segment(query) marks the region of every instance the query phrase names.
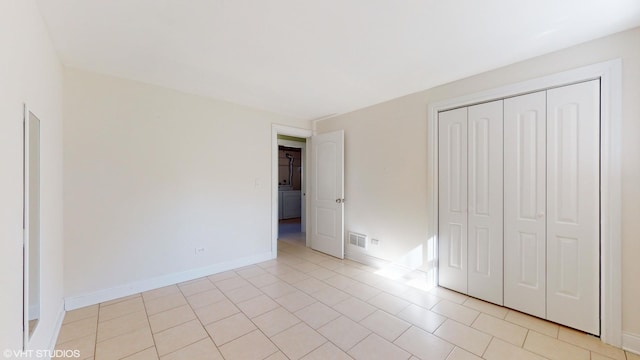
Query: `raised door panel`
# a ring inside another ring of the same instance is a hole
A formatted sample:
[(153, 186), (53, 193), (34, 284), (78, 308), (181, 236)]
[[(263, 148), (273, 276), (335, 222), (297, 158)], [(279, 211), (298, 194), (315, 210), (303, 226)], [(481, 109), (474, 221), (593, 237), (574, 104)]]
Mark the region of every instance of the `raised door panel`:
[(467, 108), (462, 108), (439, 113), (439, 227), (438, 233), (439, 245), (439, 285), (454, 290), (465, 293), (467, 292)]
[(468, 264), (468, 294), (487, 301), (501, 305), (503, 304), (503, 120), (503, 100), (468, 107)]
[(548, 210), (547, 231), (547, 319), (599, 336), (599, 138), (599, 79), (588, 82), (547, 90), (547, 205)]
[(545, 142), (546, 132), (546, 95), (543, 91), (504, 100), (504, 305), (539, 317), (545, 317), (546, 283), (545, 273), (546, 263), (545, 253), (546, 249), (545, 213), (546, 207), (546, 146)]

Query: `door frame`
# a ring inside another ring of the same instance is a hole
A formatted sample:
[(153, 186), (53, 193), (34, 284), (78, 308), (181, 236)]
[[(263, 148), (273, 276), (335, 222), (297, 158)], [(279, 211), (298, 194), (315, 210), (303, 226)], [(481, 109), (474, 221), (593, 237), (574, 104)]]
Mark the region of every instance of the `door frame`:
[[(272, 220), (271, 233), (271, 243), (272, 259), (276, 259), (277, 255), (278, 223), (278, 135), (284, 135), (307, 139), (307, 146), (313, 134), (312, 130), (277, 124), (272, 124), (271, 145), (272, 154), (271, 157), (271, 190), (272, 194), (271, 207), (271, 216)], [(303, 179), (306, 192), (310, 192), (309, 182), (311, 169), (310, 162), (310, 151), (306, 151), (304, 155), (305, 157), (304, 161), (307, 172)], [(305, 229), (307, 234), (310, 234), (310, 222), (306, 220)], [(308, 201), (305, 201), (305, 214), (310, 214)], [(307, 246), (310, 244), (307, 238)]]
[[(601, 215), (600, 236), (601, 258), (600, 281), (600, 311), (601, 341), (618, 347), (622, 346), (622, 311), (621, 226), (621, 162), (622, 86), (622, 62), (620, 58), (563, 72), (433, 103), (428, 106), (427, 159), (427, 177), (431, 182), (427, 189), (428, 207), (428, 239), (433, 239), (431, 252), (437, 256), (438, 207), (438, 112), (547, 89), (600, 78), (601, 84), (601, 139), (600, 158), (601, 179), (600, 183), (601, 195), (600, 211)], [(436, 262), (432, 280), (437, 283), (438, 278)]]

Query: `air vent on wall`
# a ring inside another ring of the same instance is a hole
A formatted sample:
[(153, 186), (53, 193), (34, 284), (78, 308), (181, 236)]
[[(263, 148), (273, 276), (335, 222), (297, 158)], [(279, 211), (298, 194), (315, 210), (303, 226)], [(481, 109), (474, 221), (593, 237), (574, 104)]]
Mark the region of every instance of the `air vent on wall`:
[(352, 232), (349, 232), (349, 244), (366, 250), (368, 246), (367, 236), (366, 235)]

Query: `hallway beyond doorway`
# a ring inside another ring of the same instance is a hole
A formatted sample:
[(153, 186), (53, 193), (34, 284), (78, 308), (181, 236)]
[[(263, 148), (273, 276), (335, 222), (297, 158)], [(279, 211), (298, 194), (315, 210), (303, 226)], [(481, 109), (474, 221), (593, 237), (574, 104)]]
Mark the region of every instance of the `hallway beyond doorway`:
[(292, 219), (287, 219), (279, 220), (278, 227), (278, 240), (292, 244), (306, 246), (306, 233), (302, 231), (301, 222), (301, 218), (294, 218)]

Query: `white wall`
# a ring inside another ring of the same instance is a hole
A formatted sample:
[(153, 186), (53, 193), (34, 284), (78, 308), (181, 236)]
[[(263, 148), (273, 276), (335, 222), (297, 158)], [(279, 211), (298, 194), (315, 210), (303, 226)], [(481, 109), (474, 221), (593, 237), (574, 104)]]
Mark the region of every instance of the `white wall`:
[(62, 68), (56, 56), (44, 24), (34, 1), (28, 0), (0, 1), (0, 174), (0, 285), (0, 349), (20, 350), (22, 346), (22, 249), (20, 241), (22, 237), (23, 177), (22, 151), (23, 141), (23, 103), (27, 103), (31, 110), (41, 119), (41, 251), (42, 255), (41, 272), (41, 301), (40, 322), (30, 344), (30, 349), (48, 349), (57, 331), (57, 322), (62, 314), (63, 296), (62, 189)]
[[(65, 232), (65, 295), (69, 300), (68, 307), (74, 307), (177, 280), (196, 276), (202, 268), (215, 269), (271, 255), (271, 123), (278, 123), (308, 128), (310, 123), (227, 103), (127, 80), (70, 69), (65, 72), (64, 130)], [(195, 255), (195, 248), (206, 248), (202, 254)]]
[(623, 59), (622, 185), (623, 287), (623, 330), (630, 334), (640, 334), (640, 282), (636, 279), (640, 271), (640, 242), (638, 238), (640, 223), (637, 218), (640, 211), (640, 91), (640, 28), (628, 31), (475, 76), (319, 122), (316, 130), (323, 132), (339, 129), (345, 129), (346, 178), (345, 229), (364, 233), (381, 240), (380, 246), (370, 251), (370, 255), (390, 260), (395, 260), (426, 242), (428, 212), (430, 207), (426, 190), (432, 180), (427, 178), (427, 108), (429, 104), (451, 98), (616, 58)]

